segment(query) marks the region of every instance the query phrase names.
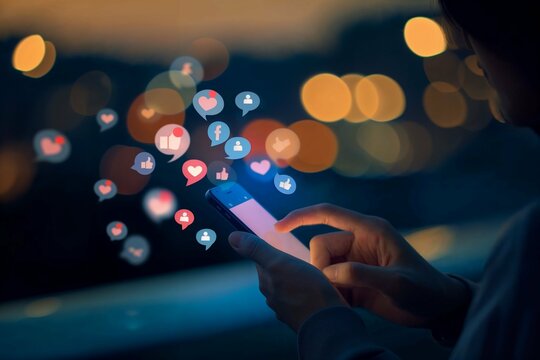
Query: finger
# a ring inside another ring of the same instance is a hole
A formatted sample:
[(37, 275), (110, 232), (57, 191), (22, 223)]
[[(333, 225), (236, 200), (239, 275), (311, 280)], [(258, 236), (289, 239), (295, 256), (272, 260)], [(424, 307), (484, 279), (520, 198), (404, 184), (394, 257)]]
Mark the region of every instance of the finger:
[(333, 264), (323, 269), (323, 272), (334, 285), (348, 287), (368, 287), (376, 289), (387, 294), (391, 292), (396, 280), (396, 273), (383, 267), (367, 265), (356, 262), (344, 262), (346, 263)]
[(287, 256), (287, 255), (265, 242), (265, 241), (254, 235), (246, 232), (235, 231), (229, 235), (229, 242), (233, 249), (243, 256), (251, 259), (264, 268), (266, 268), (272, 263), (276, 261), (283, 256)]
[(332, 258), (344, 256), (349, 253), (354, 240), (354, 235), (350, 232), (344, 231), (336, 232), (318, 235), (312, 238), (309, 245), (310, 249), (311, 264), (320, 269), (321, 270), (332, 264)]
[(362, 225), (362, 222), (367, 221), (370, 217), (360, 214), (344, 208), (329, 204), (321, 204), (295, 210), (276, 223), (275, 227), (278, 232), (289, 232), (301, 226), (322, 224), (331, 226), (343, 230), (353, 232), (357, 227)]

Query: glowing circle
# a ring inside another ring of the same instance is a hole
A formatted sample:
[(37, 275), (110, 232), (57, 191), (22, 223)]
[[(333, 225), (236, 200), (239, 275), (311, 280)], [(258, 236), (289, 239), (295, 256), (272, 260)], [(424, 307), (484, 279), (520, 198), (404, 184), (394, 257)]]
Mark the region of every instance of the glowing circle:
[(352, 103), (352, 96), (346, 83), (342, 79), (332, 74), (325, 73), (312, 76), (303, 86), (301, 90), (301, 97), (304, 108), (313, 118), (326, 122), (333, 122), (344, 118), (350, 111)]
[(437, 55), (445, 51), (447, 47), (447, 43), (443, 28), (434, 20), (424, 17), (416, 17), (407, 21), (404, 30), (404, 35), (405, 41), (410, 50), (417, 55), (423, 57), (428, 57)]
[(37, 35), (31, 35), (21, 40), (17, 45), (13, 53), (12, 62), (14, 68), (20, 71), (30, 71), (39, 66), (45, 57), (46, 49), (45, 41), (41, 36), (36, 34)]
[(330, 168), (334, 163), (337, 156), (338, 148), (337, 138), (331, 129), (325, 125), (313, 120), (303, 120), (295, 122), (288, 128), (293, 131), (297, 135), (300, 140), (300, 148), (298, 154), (293, 158), (288, 161), (290, 166), (299, 171), (309, 173), (319, 172)]

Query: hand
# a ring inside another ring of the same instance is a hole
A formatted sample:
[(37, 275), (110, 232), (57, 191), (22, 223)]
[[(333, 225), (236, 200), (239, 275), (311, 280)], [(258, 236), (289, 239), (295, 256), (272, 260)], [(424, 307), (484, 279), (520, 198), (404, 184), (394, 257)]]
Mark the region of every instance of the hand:
[(336, 285), (351, 306), (361, 306), (384, 318), (403, 325), (429, 327), (431, 322), (459, 307), (469, 300), (468, 291), (460, 281), (445, 275), (434, 268), (414, 250), (402, 236), (384, 219), (368, 216), (328, 204), (321, 204), (293, 211), (276, 224), (276, 231), (287, 232), (304, 225), (326, 224), (344, 231), (318, 235), (311, 239), (310, 245), (311, 263), (323, 271), (330, 281)]
[(259, 279), (259, 287), (261, 292), (266, 298), (266, 303), (276, 314), (277, 318), (290, 326), (293, 330), (297, 331), (304, 321), (316, 312), (327, 307), (340, 306), (348, 306), (338, 291), (328, 280), (320, 270), (309, 264), (292, 256), (280, 251), (254, 235), (242, 232), (233, 232), (229, 237), (229, 243), (239, 254), (249, 258), (256, 262)]

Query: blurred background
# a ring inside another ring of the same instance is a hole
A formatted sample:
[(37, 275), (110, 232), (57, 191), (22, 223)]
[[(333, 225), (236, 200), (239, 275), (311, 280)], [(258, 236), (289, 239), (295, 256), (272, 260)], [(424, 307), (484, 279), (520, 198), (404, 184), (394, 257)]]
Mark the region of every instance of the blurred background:
[[(238, 181), (278, 219), (293, 209), (325, 201), (390, 220), (424, 256), (440, 269), (477, 279), (501, 225), (510, 215), (539, 195), (540, 170), (535, 161), (540, 154), (539, 140), (531, 131), (503, 125), (489, 86), (474, 57), (456, 34), (451, 34), (434, 1), (424, 0), (209, 1), (117, 1), (5, 0), (0, 5), (0, 336), (1, 358), (115, 357), (120, 358), (223, 358), (296, 359), (294, 333), (274, 319), (258, 293), (254, 268), (240, 259), (229, 247), (226, 238), (234, 228), (205, 201), (204, 192), (214, 185), (206, 179), (186, 188), (181, 169), (183, 160), (224, 161), (236, 171)], [(449, 352), (433, 342), (425, 330), (402, 329), (364, 313), (373, 338), (408, 359), (445, 359)], [(153, 189), (169, 190), (177, 200), (177, 209), (188, 208), (195, 214), (195, 223), (183, 232), (170, 215), (158, 222), (143, 209), (143, 196)], [(120, 257), (122, 241), (110, 241), (105, 229), (111, 221), (123, 221), (130, 233), (145, 236), (152, 251), (145, 263), (135, 267)], [(211, 147), (206, 131), (209, 123), (216, 120), (228, 123), (232, 136), (244, 136), (252, 142), (253, 152), (244, 160), (226, 161), (222, 146)], [(154, 135), (161, 126), (171, 123), (182, 125), (191, 133), (191, 147), (181, 159), (172, 163), (154, 147)], [(63, 133), (72, 146), (70, 156), (62, 163), (37, 162), (33, 136), (47, 128)], [(284, 127), (298, 135), (299, 151), (287, 160), (274, 160), (264, 147), (268, 134)], [(248, 164), (263, 159), (272, 160), (272, 171), (292, 175), (298, 184), (295, 194), (287, 196), (275, 190), (271, 176), (254, 175)], [(224, 97), (224, 111), (204, 121), (190, 103), (196, 91), (213, 88)], [(235, 95), (247, 89), (260, 95), (261, 106), (244, 116), (234, 103)], [(139, 151), (153, 153), (157, 171), (145, 177), (129, 169)], [(118, 185), (117, 197), (99, 203), (93, 189), (95, 181), (106, 177)], [(116, 111), (119, 123), (102, 133), (95, 116), (104, 108)], [(210, 227), (217, 232), (217, 242), (207, 251), (194, 240), (197, 230)], [(313, 235), (330, 229), (314, 227), (294, 233), (307, 244)], [(194, 71), (186, 73), (177, 59), (189, 55)]]

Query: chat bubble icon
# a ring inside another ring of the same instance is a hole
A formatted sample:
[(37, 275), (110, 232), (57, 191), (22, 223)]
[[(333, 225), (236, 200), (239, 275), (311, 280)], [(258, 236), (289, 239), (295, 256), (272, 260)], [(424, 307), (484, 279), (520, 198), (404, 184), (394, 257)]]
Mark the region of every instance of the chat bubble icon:
[(34, 149), (37, 155), (36, 161), (45, 161), (53, 163), (59, 163), (64, 161), (70, 156), (71, 146), (69, 140), (65, 135), (53, 129), (46, 129), (38, 132), (34, 137), (33, 143)]
[(100, 202), (104, 200), (113, 198), (117, 193), (117, 189), (116, 185), (113, 181), (106, 179), (101, 179), (96, 182), (94, 186), (94, 191), (95, 193), (98, 197)]
[(96, 116), (96, 120), (98, 124), (100, 127), (100, 131), (103, 132), (110, 129), (116, 125), (118, 121), (118, 117), (117, 112), (111, 109), (107, 108), (99, 111)]
[(224, 103), (222, 96), (214, 90), (207, 89), (198, 92), (193, 99), (193, 105), (195, 109), (203, 119), (207, 120), (207, 115), (214, 115), (219, 114), (223, 109)]
[(182, 156), (187, 150), (190, 144), (190, 136), (187, 130), (182, 126), (175, 124), (169, 124), (162, 127), (156, 132), (155, 139), (155, 145), (158, 150), (159, 151), (164, 154), (174, 156), (167, 162), (173, 162)]
[(237, 182), (237, 176), (236, 172), (230, 165), (223, 161), (213, 161), (208, 165), (207, 178), (210, 182), (216, 185), (222, 185), (229, 182)]
[(282, 193), (288, 195), (292, 194), (295, 192), (296, 188), (296, 184), (295, 180), (291, 177), (287, 175), (284, 175), (276, 174), (274, 178), (274, 184), (277, 190)]
[(196, 59), (192, 57), (188, 56), (183, 56), (174, 60), (171, 65), (170, 70), (175, 71), (179, 71), (182, 75), (186, 75), (191, 77), (196, 83), (198, 83), (203, 80), (204, 76), (204, 69), (200, 62)]
[(164, 189), (159, 188), (155, 188), (148, 191), (143, 198), (143, 208), (148, 217), (154, 222), (158, 223), (165, 219), (168, 219), (172, 217), (177, 208), (177, 201), (175, 195), (171, 191)]
[(235, 103), (238, 108), (242, 110), (242, 116), (244, 116), (249, 112), (255, 110), (260, 104), (260, 100), (259, 96), (255, 93), (250, 91), (243, 91), (237, 95), (235, 99)]
[(150, 247), (148, 242), (143, 236), (137, 235), (131, 235), (125, 240), (122, 252), (120, 253), (120, 257), (122, 258), (132, 265), (138, 266), (144, 263), (148, 258), (150, 254)]
[(146, 152), (141, 152), (135, 156), (134, 162), (131, 168), (137, 172), (142, 175), (149, 175), (154, 171), (156, 164), (154, 157), (150, 153)]
[(203, 161), (195, 159), (185, 161), (182, 167), (182, 174), (186, 177), (187, 181), (186, 186), (189, 186), (199, 181), (204, 178), (207, 173), (207, 165)]
[(107, 225), (106, 232), (109, 237), (111, 241), (120, 240), (122, 240), (127, 237), (128, 233), (128, 229), (126, 225), (122, 222), (118, 221), (113, 221)]
[(186, 209), (180, 209), (175, 213), (174, 218), (177, 223), (182, 227), (182, 230), (184, 230), (193, 223), (195, 219), (193, 214), (190, 210)]
[(229, 126), (225, 123), (220, 121), (215, 121), (209, 125), (207, 132), (208, 136), (211, 141), (211, 146), (215, 146), (223, 143), (229, 138), (230, 134), (230, 130)]
[(200, 244), (204, 246), (206, 251), (213, 245), (217, 238), (216, 232), (211, 229), (205, 228), (207, 229), (202, 229), (197, 232), (196, 235), (196, 241)]
[(230, 159), (240, 159), (248, 155), (251, 150), (251, 145), (249, 141), (245, 138), (241, 137), (233, 137), (228, 140), (225, 144), (225, 152), (228, 156), (225, 158)]

